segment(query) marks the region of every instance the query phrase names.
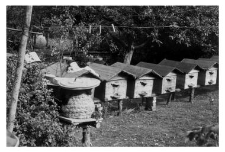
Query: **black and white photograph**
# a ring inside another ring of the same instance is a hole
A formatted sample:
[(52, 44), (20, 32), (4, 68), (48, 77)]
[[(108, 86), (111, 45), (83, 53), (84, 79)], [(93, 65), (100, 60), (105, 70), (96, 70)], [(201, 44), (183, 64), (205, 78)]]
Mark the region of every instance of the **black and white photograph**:
[(36, 5), (24, 4), (18, 5), (8, 4), (4, 6), (6, 14), (6, 23), (2, 27), (6, 32), (6, 37), (2, 40), (6, 45), (6, 57), (4, 62), (6, 69), (6, 76), (2, 78), (6, 85), (6, 98), (1, 104), (6, 113), (3, 122), (6, 118), (6, 147), (42, 147), (174, 147), (219, 147), (223, 144), (219, 140), (219, 72), (219, 15), (220, 5), (215, 5), (170, 5), (166, 4), (154, 5), (149, 1), (147, 4), (133, 5), (128, 4), (124, 5), (85, 4), (57, 5), (52, 2), (51, 5)]

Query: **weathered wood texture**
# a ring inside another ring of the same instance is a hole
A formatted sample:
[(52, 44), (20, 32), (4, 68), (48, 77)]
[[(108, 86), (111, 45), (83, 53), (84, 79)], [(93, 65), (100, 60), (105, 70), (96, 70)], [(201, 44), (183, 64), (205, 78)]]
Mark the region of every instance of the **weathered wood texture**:
[(194, 102), (194, 98), (195, 88), (193, 87), (191, 87), (190, 90), (189, 102), (193, 103)]
[(184, 84), (184, 89), (188, 89), (190, 87), (197, 87), (197, 83), (199, 71), (197, 70), (193, 70), (191, 71), (187, 74), (185, 76), (185, 84), (184, 82), (185, 86)]
[(167, 102), (166, 105), (170, 105), (168, 104), (172, 101), (173, 95), (173, 93), (169, 93), (168, 96)]
[(152, 92), (154, 80), (156, 78), (148, 76), (147, 75), (142, 77), (141, 78), (136, 80), (135, 82), (134, 93), (133, 98), (135, 98), (150, 97), (152, 94)]
[(152, 95), (152, 91), (155, 78), (160, 76), (157, 74), (150, 69), (138, 67), (139, 66), (128, 65), (118, 62), (110, 66), (121, 68), (123, 72), (130, 76), (128, 77), (127, 78), (127, 96), (130, 98), (140, 98), (149, 97)]
[(100, 100), (107, 101), (115, 100), (126, 99), (127, 85), (127, 78), (125, 74), (121, 73), (122, 71), (121, 69), (114, 67), (102, 65), (102, 64), (91, 63), (88, 65), (100, 75), (101, 84), (97, 87), (96, 86), (94, 96), (100, 99)]
[(90, 127), (87, 126), (82, 128), (83, 129), (83, 133), (81, 134), (83, 134), (82, 143), (84, 147), (88, 147), (92, 146), (91, 142), (90, 133), (91, 135)]
[(25, 54), (27, 45), (27, 41), (29, 36), (29, 31), (33, 7), (31, 6), (27, 6), (26, 9), (26, 15), (24, 24), (24, 28), (22, 37), (19, 50), (17, 66), (16, 71), (15, 77), (15, 81), (13, 87), (12, 96), (12, 100), (10, 104), (9, 111), (7, 126), (7, 129), (11, 132), (13, 131), (14, 125), (15, 116), (16, 116), (17, 105), (19, 93), (21, 82), (24, 65)]
[(216, 61), (200, 60), (186, 59), (184, 59), (180, 62), (190, 63), (194, 63), (196, 64), (203, 69), (199, 73), (198, 84), (201, 85), (212, 85), (216, 84), (217, 80), (217, 76), (218, 64)]
[(177, 74), (176, 74), (172, 72), (170, 73), (166, 76), (163, 78), (162, 85), (162, 89), (161, 93), (163, 94), (173, 92), (175, 92), (176, 86), (176, 84)]
[(177, 88), (184, 89), (188, 89), (190, 87), (197, 87), (199, 74), (199, 71), (195, 70), (192, 70), (190, 73), (186, 74), (181, 74), (183, 75), (179, 74), (177, 77)]
[(145, 110), (154, 111), (156, 111), (156, 97), (148, 97), (150, 98), (146, 98), (146, 99), (145, 102), (146, 100)]
[(178, 74), (177, 77), (177, 88), (184, 89), (188, 89), (190, 87), (196, 87), (197, 85), (198, 75), (198, 71), (199, 73), (200, 67), (196, 64), (186, 63), (170, 60), (164, 59), (158, 64), (162, 65), (166, 65), (178, 68), (179, 69), (183, 72), (182, 74)]
[(122, 115), (123, 104), (123, 100), (118, 100), (118, 111), (119, 109), (118, 114), (119, 116)]
[(112, 81), (110, 81), (106, 82), (105, 89), (105, 95), (104, 100), (106, 101), (113, 100), (124, 99), (126, 98), (127, 84), (127, 80), (123, 77), (121, 77), (117, 76), (117, 77), (112, 79)]
[(116, 79), (112, 79), (111, 81), (103, 82), (97, 87), (95, 89), (94, 96), (104, 101), (108, 101), (115, 100), (124, 99), (126, 98), (127, 86), (127, 82), (126, 78), (117, 76)]
[(201, 85), (212, 85), (216, 84), (217, 80), (217, 68), (211, 68), (208, 70), (200, 72), (199, 77), (199, 82), (197, 82)]
[(148, 68), (153, 70), (160, 75), (161, 79), (155, 79), (153, 86), (153, 93), (159, 94), (163, 94), (171, 92), (174, 92), (176, 88), (176, 84), (177, 74), (182, 73), (180, 70), (175, 68), (176, 67), (172, 67), (161, 65), (149, 63), (141, 62), (136, 65), (138, 66)]
[(217, 62), (218, 64), (219, 62), (219, 56), (215, 55), (210, 58), (210, 59)]
[(171, 92), (174, 92), (176, 88), (176, 83), (177, 75), (174, 73), (170, 73), (166, 76), (162, 78), (164, 79), (155, 79), (154, 83), (153, 84), (153, 90), (152, 92), (156, 94), (163, 94)]
[(205, 81), (205, 85), (211, 85), (216, 84), (217, 78), (217, 70), (219, 69), (215, 68), (210, 68), (210, 69), (206, 71)]
[(128, 78), (127, 83), (127, 96), (130, 98), (137, 98), (150, 97), (152, 94), (153, 87), (154, 81), (155, 78), (147, 75), (144, 76), (138, 79)]

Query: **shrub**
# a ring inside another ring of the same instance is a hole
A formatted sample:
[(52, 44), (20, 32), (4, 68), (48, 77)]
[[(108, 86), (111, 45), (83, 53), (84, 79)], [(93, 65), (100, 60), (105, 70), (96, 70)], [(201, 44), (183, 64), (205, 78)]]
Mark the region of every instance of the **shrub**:
[[(59, 121), (58, 116), (59, 114), (58, 109), (59, 109), (56, 103), (51, 95), (51, 90), (48, 90), (45, 79), (40, 75), (40, 70), (43, 65), (40, 62), (35, 64), (27, 65), (23, 73), (20, 91), (18, 101), (16, 117), (14, 130), (19, 138), (20, 140), (20, 146), (76, 146), (77, 142), (76, 138), (71, 134), (75, 127), (71, 125), (69, 126), (65, 126)], [(17, 60), (15, 56), (7, 59), (7, 113), (8, 111), (8, 107), (11, 100), (11, 96)]]

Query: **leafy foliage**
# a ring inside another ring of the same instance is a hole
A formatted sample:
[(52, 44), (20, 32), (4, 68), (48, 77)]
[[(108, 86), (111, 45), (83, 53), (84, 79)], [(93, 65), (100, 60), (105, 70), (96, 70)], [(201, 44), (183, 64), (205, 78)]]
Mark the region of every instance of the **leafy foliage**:
[[(15, 130), (16, 134), (20, 139), (20, 146), (75, 146), (77, 141), (74, 136), (70, 133), (74, 131), (74, 126), (65, 126), (59, 121), (58, 117), (59, 113), (58, 110), (58, 106), (54, 99), (51, 95), (51, 91), (47, 87), (45, 79), (40, 76), (40, 70), (42, 65), (38, 63), (37, 64), (27, 65), (25, 69), (23, 74), (19, 97), (18, 102), (16, 118), (14, 132)], [(11, 101), (11, 96), (12, 86), (14, 78), (16, 63), (16, 57), (8, 58), (7, 65), (7, 108)]]
[[(189, 54), (193, 54), (192, 58), (205, 57), (210, 57), (211, 55), (218, 54), (218, 22), (218, 14), (219, 16), (218, 6), (34, 6), (32, 25), (43, 27), (43, 31), (46, 32), (44, 29), (49, 26), (50, 38), (54, 39), (51, 44), (54, 46), (52, 50), (55, 54), (55, 56), (62, 56), (63, 52), (79, 58), (80, 54), (77, 52), (83, 52), (83, 56), (85, 56), (92, 51), (106, 51), (115, 54), (120, 61), (123, 62), (120, 58), (124, 58), (134, 47), (133, 61), (137, 62), (143, 59), (141, 54), (145, 54), (144, 57), (149, 58), (161, 59), (161, 53), (165, 57), (170, 58), (170, 54), (180, 54), (181, 50), (184, 56), (177, 58), (173, 55), (172, 59), (177, 60), (189, 57)], [(13, 14), (16, 15), (21, 14), (19, 8), (10, 6), (7, 11), (8, 18), (7, 23), (8, 26), (17, 21), (12, 19)], [(114, 24), (116, 30), (114, 33), (111, 24)], [(90, 24), (93, 27), (90, 34), (89, 28)], [(165, 48), (167, 50), (171, 49), (171, 51), (164, 52)], [(100, 25), (102, 25), (101, 32), (100, 31)], [(110, 58), (114, 60), (115, 56)], [(146, 28), (138, 28), (140, 27), (148, 27)], [(192, 52), (192, 50), (196, 50), (196, 52)]]

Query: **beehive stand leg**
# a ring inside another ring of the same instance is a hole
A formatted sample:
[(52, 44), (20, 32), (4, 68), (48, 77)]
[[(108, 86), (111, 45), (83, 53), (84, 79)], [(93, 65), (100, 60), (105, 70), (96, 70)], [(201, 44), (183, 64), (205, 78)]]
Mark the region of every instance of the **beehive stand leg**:
[(153, 97), (152, 104), (152, 111), (156, 111), (156, 101), (157, 97)]
[(170, 93), (172, 94), (171, 101), (175, 101), (176, 100), (175, 97), (175, 92)]
[(118, 110), (119, 108), (118, 116), (122, 115), (122, 110), (123, 104), (123, 100), (118, 100)]
[(193, 103), (194, 96), (195, 88), (193, 87), (190, 88), (190, 93), (189, 102)]
[(171, 93), (169, 93), (166, 105), (170, 105), (169, 104), (171, 101), (173, 94)]
[(152, 107), (153, 103), (152, 105), (153, 101), (153, 97), (150, 97), (146, 98), (145, 110), (147, 110), (152, 111)]
[(90, 127), (86, 126), (84, 126), (83, 128), (82, 126), (83, 132), (83, 136), (82, 143), (84, 147), (89, 147), (93, 144), (91, 144), (90, 133)]
[(143, 106), (145, 101), (148, 100), (146, 98), (142, 97), (141, 100), (141, 106)]
[(107, 101), (103, 102), (103, 110), (104, 108), (103, 118), (106, 118), (108, 111), (109, 106), (108, 108), (109, 105)]

